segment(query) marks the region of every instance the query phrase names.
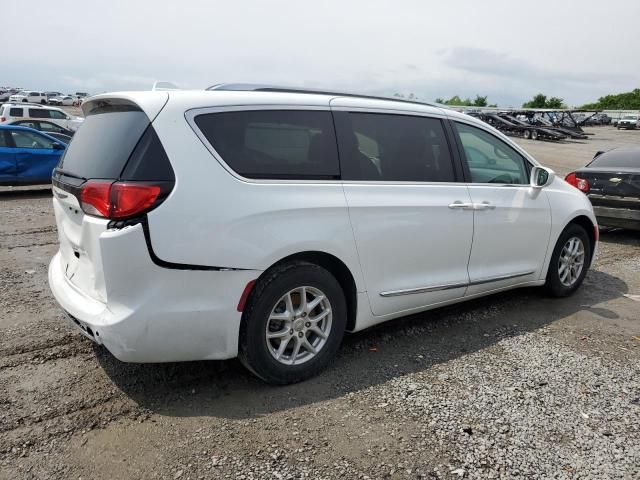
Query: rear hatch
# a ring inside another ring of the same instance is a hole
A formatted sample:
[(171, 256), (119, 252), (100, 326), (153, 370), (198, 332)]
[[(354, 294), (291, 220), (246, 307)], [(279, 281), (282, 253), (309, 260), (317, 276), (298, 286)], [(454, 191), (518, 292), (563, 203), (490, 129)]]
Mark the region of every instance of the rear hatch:
[(148, 211), (158, 206), (170, 194), (175, 182), (173, 170), (149, 117), (135, 102), (121, 98), (103, 98), (89, 102), (82, 107), (87, 119), (74, 136), (53, 175), (54, 208), (58, 230), (62, 268), (69, 282), (85, 294), (103, 302), (107, 302), (103, 265), (106, 260), (101, 256), (100, 235), (108, 229), (121, 228), (125, 225), (143, 221)]

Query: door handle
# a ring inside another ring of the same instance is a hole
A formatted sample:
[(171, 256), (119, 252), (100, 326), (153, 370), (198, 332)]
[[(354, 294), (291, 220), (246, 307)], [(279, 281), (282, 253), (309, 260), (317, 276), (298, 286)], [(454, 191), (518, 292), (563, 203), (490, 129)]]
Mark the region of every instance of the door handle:
[(480, 203), (473, 203), (473, 209), (476, 210), (492, 210), (496, 208), (496, 206), (491, 204), (490, 202), (484, 201)]
[(465, 203), (460, 201), (456, 201), (452, 203), (447, 206), (451, 209), (473, 209), (475, 204), (471, 203)]

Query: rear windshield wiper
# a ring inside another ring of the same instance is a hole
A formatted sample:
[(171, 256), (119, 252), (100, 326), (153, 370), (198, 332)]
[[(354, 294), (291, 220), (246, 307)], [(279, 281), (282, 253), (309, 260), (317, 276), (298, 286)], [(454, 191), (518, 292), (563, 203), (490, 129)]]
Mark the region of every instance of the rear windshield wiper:
[(83, 177), (78, 175), (56, 167), (55, 172), (72, 178), (80, 179), (84, 181), (87, 181), (87, 178)]

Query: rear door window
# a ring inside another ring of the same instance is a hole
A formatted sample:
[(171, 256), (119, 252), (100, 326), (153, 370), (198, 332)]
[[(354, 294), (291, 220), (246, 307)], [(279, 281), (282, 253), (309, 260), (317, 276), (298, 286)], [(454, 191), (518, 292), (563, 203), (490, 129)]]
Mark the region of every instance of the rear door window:
[(418, 116), (374, 113), (348, 113), (337, 112), (339, 135), (340, 154), (342, 165), (343, 179), (350, 180), (375, 181), (444, 182), (455, 182), (455, 177), (451, 154), (442, 123), (439, 119)]
[(29, 111), (29, 117), (34, 118), (50, 118), (50, 111), (46, 109), (43, 109), (31, 108), (27, 111)]
[(278, 110), (260, 110), (256, 111), (226, 112), (202, 114), (195, 117), (195, 123), (205, 137), (231, 169), (246, 178), (281, 179), (336, 179), (340, 177), (340, 172), (335, 135), (331, 113), (326, 111)]
[(9, 114), (12, 117), (23, 117), (23, 108), (15, 108), (15, 107), (10, 109)]

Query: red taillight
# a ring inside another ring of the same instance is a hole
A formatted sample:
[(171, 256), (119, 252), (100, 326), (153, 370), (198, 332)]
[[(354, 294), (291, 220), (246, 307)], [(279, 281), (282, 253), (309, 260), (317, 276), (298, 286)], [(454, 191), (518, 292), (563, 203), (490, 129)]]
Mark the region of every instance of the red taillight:
[(80, 199), (82, 208), (85, 213), (112, 219), (122, 219), (142, 214), (155, 204), (161, 193), (161, 187), (155, 184), (124, 182), (100, 181), (89, 181), (81, 188)]
[(112, 219), (118, 219), (125, 218), (140, 214), (150, 208), (157, 200), (161, 192), (160, 187), (156, 185), (127, 183), (114, 183), (111, 189), (111, 199), (112, 205), (109, 217)]
[(578, 177), (575, 172), (571, 172), (565, 177), (565, 181), (576, 188), (585, 193), (588, 193), (590, 188), (589, 182), (585, 179)]
[(109, 217), (111, 207), (110, 196), (112, 181), (90, 181), (81, 188), (80, 199), (82, 210), (87, 214), (105, 217)]
[(6, 117), (0, 117), (0, 123), (2, 123), (6, 121), (7, 120)]

